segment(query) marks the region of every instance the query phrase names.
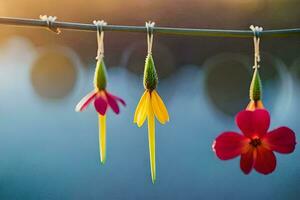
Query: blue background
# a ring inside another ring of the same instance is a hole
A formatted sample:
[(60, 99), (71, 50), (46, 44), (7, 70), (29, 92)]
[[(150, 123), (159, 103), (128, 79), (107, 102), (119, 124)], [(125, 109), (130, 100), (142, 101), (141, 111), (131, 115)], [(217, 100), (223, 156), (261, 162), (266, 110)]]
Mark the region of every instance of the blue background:
[[(204, 78), (209, 65), (200, 70), (197, 66), (187, 65), (168, 78), (161, 81), (158, 89), (169, 110), (171, 121), (164, 126), (157, 124), (157, 181), (155, 185), (151, 184), (146, 126), (139, 128), (132, 122), (135, 107), (143, 91), (141, 76), (135, 75), (120, 67), (116, 67), (108, 69), (109, 79), (109, 89), (126, 100), (127, 107), (123, 108), (119, 117), (109, 111), (107, 123), (107, 163), (102, 167), (99, 162), (97, 116), (92, 106), (84, 113), (75, 113), (74, 108), (80, 98), (92, 89), (93, 66), (85, 72), (78, 67), (78, 77), (75, 88), (65, 98), (58, 100), (43, 99), (36, 94), (31, 85), (28, 70), (35, 53), (27, 40), (14, 38), (1, 48), (1, 96), (0, 115), (1, 119), (0, 162), (0, 199), (155, 199), (268, 199), (297, 199), (299, 195), (298, 185), (300, 176), (299, 171), (300, 165), (298, 148), (290, 155), (277, 155), (278, 161), (277, 169), (273, 174), (266, 176), (253, 172), (247, 176), (240, 171), (238, 159), (224, 162), (219, 160), (211, 149), (212, 142), (219, 133), (226, 130), (237, 130), (234, 123), (234, 117), (223, 114), (212, 105), (204, 89)], [(296, 92), (286, 92), (286, 90), (299, 91), (292, 78), (287, 75), (282, 83), (288, 85), (284, 89), (276, 88), (275, 92), (266, 92), (266, 106), (273, 105), (270, 109), (272, 114), (272, 128), (282, 125), (290, 126), (297, 134), (300, 128), (297, 117), (299, 96)], [(265, 91), (274, 91), (270, 84), (266, 84)], [(286, 105), (288, 97), (290, 103)]]
[[(63, 31), (59, 36), (43, 29), (36, 29), (1, 25), (0, 42), (0, 199), (110, 199), (153, 199), (160, 200), (173, 199), (245, 199), (300, 200), (300, 152), (298, 145), (292, 154), (285, 155), (277, 154), (277, 167), (273, 174), (265, 176), (254, 171), (245, 176), (239, 168), (239, 158), (223, 162), (217, 158), (211, 148), (212, 142), (221, 132), (231, 130), (238, 131), (234, 121), (235, 114), (246, 107), (253, 62), (253, 38), (216, 38), (155, 35), (153, 55), (160, 80), (158, 90), (169, 111), (171, 121), (163, 126), (158, 123), (156, 128), (157, 180), (155, 184), (151, 183), (148, 146), (147, 127), (138, 128), (133, 122), (135, 108), (143, 92), (142, 75), (146, 53), (146, 34), (140, 33), (105, 32), (105, 60), (108, 67), (108, 88), (112, 93), (125, 99), (127, 105), (118, 116), (110, 111), (107, 117), (107, 160), (105, 165), (100, 165), (99, 156), (97, 114), (92, 106), (82, 113), (76, 113), (74, 109), (79, 100), (94, 88), (92, 84), (96, 52), (96, 34), (92, 32)], [(290, 28), (300, 27), (299, 0), (284, 1), (280, 0), (218, 0), (164, 1), (149, 1), (131, 0), (126, 2), (106, 0), (97, 1), (69, 0), (54, 1), (18, 0), (0, 1), (0, 16), (6, 16), (36, 18), (40, 14), (57, 15), (60, 20), (89, 23), (96, 18), (107, 20), (109, 24), (144, 25), (145, 20), (155, 20), (158, 26), (204, 28), (247, 29), (251, 24), (262, 25), (265, 29)], [(271, 113), (271, 129), (284, 125), (293, 129), (298, 137), (300, 132), (299, 114), (300, 90), (300, 46), (299, 37), (284, 38), (263, 38), (261, 43), (262, 61), (260, 70), (264, 89), (263, 98), (265, 106)]]

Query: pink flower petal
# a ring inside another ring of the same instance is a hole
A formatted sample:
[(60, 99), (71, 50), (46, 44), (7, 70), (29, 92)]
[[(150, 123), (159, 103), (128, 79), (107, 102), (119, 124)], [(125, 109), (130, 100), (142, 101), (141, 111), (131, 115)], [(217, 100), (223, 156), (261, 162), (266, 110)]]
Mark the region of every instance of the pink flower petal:
[(251, 147), (249, 147), (249, 150), (245, 153), (243, 153), (241, 154), (240, 165), (241, 170), (246, 174), (249, 174), (251, 171), (253, 167), (254, 159), (253, 150), (255, 150)]
[(276, 166), (276, 158), (273, 152), (272, 151), (267, 149), (262, 146), (256, 148), (256, 158), (254, 162), (254, 167), (256, 170), (258, 172), (266, 175), (273, 172), (275, 170)]
[(248, 138), (244, 137), (244, 136), (234, 132), (224, 132), (216, 138), (213, 145), (213, 149), (218, 157), (222, 160), (226, 160), (231, 159), (241, 154), (242, 151), (246, 144), (247, 146), (248, 142)]
[(119, 111), (119, 107), (116, 101), (110, 94), (106, 92), (107, 101), (109, 105), (116, 114), (119, 114), (120, 110)]
[(265, 142), (267, 146), (270, 150), (273, 150), (280, 153), (285, 153), (285, 154), (293, 152), (295, 148), (296, 143), (296, 139), (295, 134), (292, 130), (287, 127), (280, 127), (270, 132), (263, 138), (263, 142)]
[(76, 106), (75, 110), (78, 112), (78, 111), (82, 111), (86, 109), (88, 106), (94, 99), (97, 93), (94, 91), (92, 91), (83, 98), (82, 99)]
[(105, 115), (107, 110), (108, 105), (107, 103), (102, 96), (98, 95), (95, 100), (94, 103), (95, 108), (100, 115)]
[(116, 100), (120, 102), (123, 106), (126, 106), (126, 102), (121, 98), (117, 96), (113, 95), (112, 94), (107, 92), (107, 94), (108, 94)]
[(237, 125), (244, 134), (246, 136), (251, 138), (256, 136), (261, 137), (265, 135), (269, 127), (270, 123), (270, 117), (268, 111), (264, 109), (258, 109), (254, 111), (242, 111), (237, 114), (236, 119), (236, 123)]

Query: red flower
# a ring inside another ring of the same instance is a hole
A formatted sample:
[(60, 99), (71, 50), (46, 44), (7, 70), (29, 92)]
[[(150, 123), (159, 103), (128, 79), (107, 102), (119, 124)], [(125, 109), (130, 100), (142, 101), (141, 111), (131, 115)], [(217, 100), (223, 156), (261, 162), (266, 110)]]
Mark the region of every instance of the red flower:
[(107, 110), (109, 107), (117, 114), (119, 114), (120, 111), (118, 103), (119, 102), (125, 106), (126, 104), (124, 100), (107, 92), (104, 88), (103, 90), (99, 90), (93, 91), (88, 94), (78, 103), (76, 107), (76, 111), (82, 111), (86, 109), (91, 102), (94, 102), (94, 105), (96, 110), (99, 114), (103, 116), (105, 115)]
[(269, 132), (268, 131), (270, 123), (270, 117), (268, 111), (263, 109), (256, 109), (258, 110), (251, 111), (247, 110), (239, 112), (236, 117), (236, 123), (240, 130), (242, 131), (243, 135), (235, 132), (225, 132), (218, 136), (214, 142), (213, 149), (220, 160), (226, 160), (234, 158), (241, 155), (240, 162), (240, 168), (245, 174), (249, 174), (253, 168), (258, 172), (264, 174), (268, 174), (274, 171), (276, 167), (276, 158), (273, 151), (284, 154), (292, 153), (294, 151), (296, 143), (295, 133), (287, 127), (280, 127)]

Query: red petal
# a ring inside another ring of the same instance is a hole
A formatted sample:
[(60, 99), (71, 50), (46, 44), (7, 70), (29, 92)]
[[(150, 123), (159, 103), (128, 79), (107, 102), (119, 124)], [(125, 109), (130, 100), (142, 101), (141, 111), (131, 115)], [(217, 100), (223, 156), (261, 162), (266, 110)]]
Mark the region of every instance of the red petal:
[(85, 110), (88, 106), (94, 99), (97, 93), (93, 91), (92, 91), (83, 98), (82, 99), (76, 106), (75, 110), (78, 112), (78, 111), (82, 111)]
[(250, 147), (249, 146), (249, 150), (245, 153), (241, 154), (240, 165), (241, 170), (246, 174), (249, 174), (251, 171), (253, 167), (254, 160), (254, 156), (253, 154), (254, 148)]
[(113, 95), (112, 94), (107, 92), (107, 94), (108, 94), (114, 98), (114, 99), (118, 101), (124, 106), (126, 106), (126, 105), (125, 101), (121, 98), (117, 96)]
[(256, 149), (256, 158), (254, 163), (254, 167), (256, 170), (258, 172), (266, 175), (274, 171), (276, 167), (276, 158), (274, 154), (271, 150), (269, 150), (262, 146), (261, 146), (257, 148)]
[(122, 99), (116, 96), (113, 97), (120, 102), (123, 106), (126, 106), (126, 102)]
[(104, 100), (102, 96), (97, 96), (94, 102), (95, 109), (96, 109), (99, 114), (104, 115), (105, 115), (105, 114), (107, 110), (108, 105), (106, 101)]
[(290, 153), (294, 151), (296, 143), (295, 133), (290, 129), (287, 127), (280, 127), (270, 132), (264, 137), (263, 141), (270, 150), (273, 150), (280, 153)]
[(264, 109), (258, 109), (254, 111), (242, 111), (237, 114), (236, 119), (236, 123), (237, 125), (244, 134), (246, 136), (251, 138), (256, 136), (261, 137), (266, 134), (270, 124), (270, 117), (268, 111)]
[(106, 92), (107, 101), (109, 105), (116, 114), (119, 114), (120, 110), (119, 111), (119, 107), (116, 101), (110, 94)]
[(216, 138), (213, 145), (213, 149), (218, 157), (222, 160), (226, 160), (231, 159), (241, 154), (242, 150), (248, 142), (248, 138), (244, 137), (244, 136), (234, 132), (224, 132)]

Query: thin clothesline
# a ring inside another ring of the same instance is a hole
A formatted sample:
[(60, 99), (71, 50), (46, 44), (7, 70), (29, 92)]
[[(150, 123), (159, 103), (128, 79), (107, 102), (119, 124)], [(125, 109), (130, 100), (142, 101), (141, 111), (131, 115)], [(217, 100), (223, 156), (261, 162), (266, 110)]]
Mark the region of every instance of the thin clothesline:
[[(225, 37), (248, 38), (253, 37), (253, 31), (249, 30), (238, 30), (216, 29), (206, 29), (184, 28), (158, 27), (154, 27), (153, 30), (154, 33), (164, 34), (171, 35), (196, 36), (219, 37)], [(6, 17), (0, 17), (0, 24), (7, 25), (35, 27), (40, 27), (49, 28), (49, 23), (43, 20), (39, 19), (20, 18)], [(97, 31), (96, 25), (90, 24), (70, 22), (55, 21), (51, 23), (51, 26), (56, 28), (63, 29), (82, 31)], [(300, 36), (300, 28), (293, 28), (291, 29), (282, 29), (264, 30), (260, 33), (260, 37), (281, 37), (296, 36)], [(144, 26), (136, 26), (114, 25), (107, 25), (103, 26), (103, 31), (135, 32), (146, 33), (148, 29)]]

